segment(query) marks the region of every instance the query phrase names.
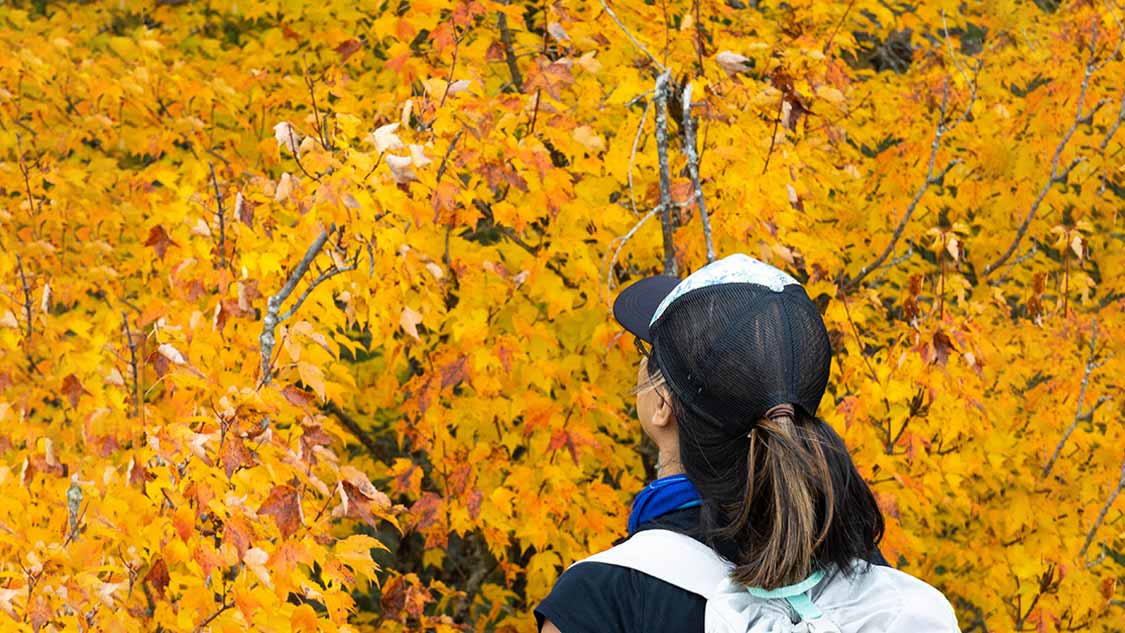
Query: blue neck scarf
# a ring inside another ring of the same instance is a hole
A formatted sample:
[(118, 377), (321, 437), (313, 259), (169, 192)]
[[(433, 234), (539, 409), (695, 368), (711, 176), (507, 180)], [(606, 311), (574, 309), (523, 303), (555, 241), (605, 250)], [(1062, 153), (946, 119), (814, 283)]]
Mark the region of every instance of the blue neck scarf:
[(700, 505), (700, 496), (693, 483), (683, 473), (658, 479), (649, 484), (636, 495), (628, 522), (628, 531), (630, 535), (636, 532), (639, 526), (655, 518), (673, 511)]

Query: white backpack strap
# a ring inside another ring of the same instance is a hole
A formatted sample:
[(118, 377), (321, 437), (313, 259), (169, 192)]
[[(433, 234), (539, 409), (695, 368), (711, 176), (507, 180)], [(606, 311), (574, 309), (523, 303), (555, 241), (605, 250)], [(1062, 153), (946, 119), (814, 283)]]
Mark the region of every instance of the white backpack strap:
[(575, 563), (579, 564), (593, 562), (611, 564), (636, 570), (688, 591), (709, 599), (716, 593), (728, 578), (732, 565), (707, 546), (688, 536), (668, 530), (655, 529), (638, 532), (623, 543)]

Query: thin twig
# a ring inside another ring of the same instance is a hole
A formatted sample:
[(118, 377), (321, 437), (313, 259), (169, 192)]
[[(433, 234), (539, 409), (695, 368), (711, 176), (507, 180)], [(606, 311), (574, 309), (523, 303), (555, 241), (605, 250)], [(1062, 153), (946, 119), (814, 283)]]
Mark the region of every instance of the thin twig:
[(229, 603), (225, 602), (225, 596), (224, 601), (217, 611), (212, 614), (207, 618), (195, 629), (195, 633), (200, 633), (212, 622), (226, 611), (232, 607), (235, 606), (233, 602)]
[(699, 208), (705, 240), (708, 264), (715, 261), (715, 253), (712, 240), (712, 232), (709, 217), (702, 190), (699, 172), (699, 158), (696, 147), (696, 132), (693, 118), (690, 111), (691, 107), (692, 85), (689, 80), (683, 91), (682, 105), (685, 140), (684, 146), (689, 174), (693, 185), (696, 201)]
[[(454, 39), (454, 47), (452, 56), (452, 60), (445, 88), (438, 105), (436, 109), (440, 110), (444, 104), (448, 96), (451, 85), (452, 85), (458, 59), (459, 46), (464, 34)], [(501, 13), (501, 19), (505, 15)], [(506, 28), (506, 24), (502, 25)]]
[(533, 110), (532, 117), (529, 128), (528, 137), (534, 134), (535, 127), (539, 110), (540, 109), (541, 95), (542, 88), (537, 88), (535, 98), (535, 106)]
[[(463, 126), (451, 141), (436, 173), (435, 186), (435, 196), (433, 200), (434, 212), (434, 221), (436, 222), (438, 218), (437, 197), (436, 193), (448, 164), (449, 159), (454, 149), (465, 130)], [(453, 226), (453, 218), (451, 217), (446, 227), (444, 242), (444, 247), (443, 262), (450, 273), (455, 283), (459, 283), (451, 262), (450, 247), (450, 236)]]
[(778, 107), (774, 119), (774, 125), (771, 134), (771, 139), (768, 151), (764, 161), (762, 173), (763, 175), (767, 173), (769, 163), (776, 144), (776, 138), (780, 123), (785, 100), (785, 96), (783, 92), (779, 99)]
[(823, 54), (828, 54), (831, 45), (835, 36), (850, 12), (856, 0), (850, 0), (849, 3), (841, 17), (835, 25), (831, 33), (822, 50)]
[(1110, 508), (1125, 486), (1125, 459), (1123, 459), (1118, 482), (1100, 511), (1094, 523), (1089, 532), (1079, 555), (1080, 557), (1084, 558)]
[(29, 211), (34, 214), (37, 210), (41, 212), (42, 208), (42, 203), (40, 202), (37, 209), (34, 197), (32, 193), (29, 176), (29, 170), (25, 161), (22, 149), (22, 136), (18, 133), (16, 134), (17, 144), (17, 150), (19, 157), (20, 170), (24, 180), (29, 206)]
[(1060, 175), (1059, 164), (1062, 153), (1080, 124), (1087, 118), (1093, 116), (1100, 104), (1087, 114), (1083, 114), (1085, 99), (1090, 80), (1096, 69), (1094, 59), (1096, 52), (1097, 24), (1095, 19), (1091, 40), (1090, 54), (1085, 70), (1077, 102), (1078, 103), (1074, 120), (1056, 147), (1051, 163), (1051, 168), (1049, 176), (1030, 207), (1014, 238), (1005, 251), (994, 261), (983, 269), (982, 277), (987, 277), (1005, 262), (1018, 248), (1046, 195), (1056, 183), (1063, 182), (1075, 166), (1084, 160), (1084, 156), (1074, 159)]
[(521, 74), (518, 65), (512, 42), (512, 37), (508, 24), (506, 14), (502, 12), (498, 12), (498, 25), (501, 35), (501, 39), (505, 52), (505, 57), (507, 65), (517, 92), (521, 92), (524, 82)]
[(614, 286), (613, 276), (613, 270), (618, 256), (623, 247), (642, 226), (658, 212), (661, 211), (661, 207), (657, 206), (642, 216), (634, 226), (622, 236), (614, 240), (617, 244), (615, 249), (612, 252), (612, 256), (608, 257), (606, 269), (606, 280), (607, 302), (608, 304), (608, 297)]
[(1107, 132), (1105, 136), (1098, 146), (1098, 150), (1103, 156), (1112, 138), (1125, 120), (1125, 88), (1123, 88), (1119, 111), (1118, 115)]
[(290, 124), (287, 129), (289, 137), (289, 147), (299, 168), (306, 176), (315, 181), (319, 182), (320, 179), (310, 174), (303, 165), (300, 158), (299, 146), (294, 135), (293, 128)]
[(669, 90), (670, 71), (665, 71), (656, 78), (655, 95), (655, 133), (658, 153), (660, 202), (664, 255), (664, 274), (677, 276), (678, 272), (675, 257), (674, 237), (671, 214), (672, 210), (671, 184), (668, 155), (667, 110), (667, 102)]
[(599, 0), (607, 13), (611, 18), (639, 50), (647, 56), (662, 72), (666, 70), (664, 65), (659, 62), (633, 35), (618, 17), (614, 11), (609, 6), (605, 0)]
[(1041, 473), (1041, 478), (1046, 478), (1050, 473), (1069, 438), (1083, 418), (1083, 404), (1091, 374), (1098, 366), (1095, 360), (1097, 335), (1097, 323), (1096, 319), (1092, 322), (1089, 346), (1089, 354), (1079, 392), (1074, 419), (1063, 435), (1050, 458)]
[(209, 162), (210, 173), (216, 199), (219, 237), (219, 242), (218, 246), (220, 261), (220, 267), (226, 268), (225, 249), (225, 208), (216, 175), (213, 163)]
[(872, 272), (880, 267), (893, 251), (904, 230), (922, 198), (931, 186), (940, 182), (952, 168), (961, 163), (960, 159), (955, 159), (949, 162), (939, 173), (935, 175), (934, 168), (942, 137), (948, 130), (945, 124), (947, 119), (948, 85), (943, 83), (943, 96), (941, 104), (939, 121), (936, 127), (927, 164), (927, 169), (925, 179), (908, 205), (888, 244), (881, 254), (871, 263), (863, 267), (856, 276), (845, 284), (848, 289), (854, 289)]
[(651, 102), (647, 102), (636, 131), (632, 147), (627, 175), (630, 194), (631, 209), (636, 216), (637, 212), (633, 177), (633, 172), (637, 150), (639, 145), (639, 141), (643, 131), (647, 118), (648, 113), (652, 106)]
[(126, 339), (126, 343), (130, 353), (130, 363), (133, 387), (132, 393), (133, 407), (133, 416), (137, 415), (139, 408), (140, 394), (139, 365), (137, 353), (137, 345), (133, 338), (129, 324), (127, 313), (123, 309), (121, 313), (123, 324), (123, 328)]
[[(1102, 141), (1099, 143), (1098, 150), (1104, 164), (1106, 158), (1106, 151), (1111, 140), (1125, 120), (1125, 88), (1123, 88), (1118, 115), (1112, 123)], [(1107, 186), (1108, 180), (1107, 174), (1103, 173), (1101, 179), (1101, 183), (1100, 192), (1104, 192)]]
[(18, 275), (19, 274), (24, 300), (23, 304), (25, 315), (26, 324), (25, 347), (25, 353), (29, 368), (29, 371), (37, 371), (37, 364), (33, 357), (32, 352), (33, 324), (31, 291), (22, 262), (22, 258), (18, 253), (16, 256)]
[(367, 434), (355, 419), (342, 410), (334, 401), (330, 400), (319, 406), (321, 410), (332, 415), (365, 447), (372, 458), (377, 458), (380, 454), (379, 448), (374, 439)]
[(304, 69), (304, 77), (309, 93), (314, 114), (314, 120), (316, 125), (320, 143), (325, 150), (331, 150), (327, 137), (326, 125), (319, 113), (319, 110), (315, 95), (315, 84), (312, 79), (309, 72), (307, 63), (306, 61)]

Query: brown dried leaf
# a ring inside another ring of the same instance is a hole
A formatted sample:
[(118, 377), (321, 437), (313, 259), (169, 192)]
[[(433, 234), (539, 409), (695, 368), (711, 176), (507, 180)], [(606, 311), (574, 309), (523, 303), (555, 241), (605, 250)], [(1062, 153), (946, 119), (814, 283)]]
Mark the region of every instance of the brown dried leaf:
[(267, 514), (273, 516), (283, 538), (294, 534), (303, 521), (300, 499), (298, 491), (289, 485), (280, 485), (274, 487), (267, 498), (257, 510), (258, 514)]

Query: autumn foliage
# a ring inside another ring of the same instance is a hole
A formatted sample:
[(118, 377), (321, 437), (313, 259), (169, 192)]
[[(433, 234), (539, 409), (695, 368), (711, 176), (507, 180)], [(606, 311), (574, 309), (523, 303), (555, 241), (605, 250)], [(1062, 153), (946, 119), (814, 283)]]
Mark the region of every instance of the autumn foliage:
[(618, 287), (653, 272), (692, 271), (715, 253), (747, 252), (797, 275), (823, 310), (837, 356), (821, 413), (845, 438), (889, 520), (883, 551), (897, 566), (943, 589), (966, 631), (1113, 631), (1125, 620), (1125, 408), (1125, 225), (1123, 8), (1112, 0), (956, 2), (682, 0), (544, 2), (483, 0), (6, 2), (0, 9), (0, 629), (42, 631), (534, 630), (529, 611), (567, 564), (622, 537), (630, 498), (652, 470), (631, 411), (635, 352), (607, 310)]

